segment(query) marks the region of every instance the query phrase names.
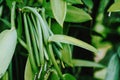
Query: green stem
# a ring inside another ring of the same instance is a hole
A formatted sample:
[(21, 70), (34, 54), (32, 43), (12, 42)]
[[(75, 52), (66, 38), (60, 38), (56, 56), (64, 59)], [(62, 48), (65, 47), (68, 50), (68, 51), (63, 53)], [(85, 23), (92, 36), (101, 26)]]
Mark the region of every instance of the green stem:
[(15, 7), (16, 3), (15, 0), (12, 4), (13, 6), (11, 12), (11, 28), (15, 28), (15, 20), (14, 22), (15, 16)]
[(48, 49), (47, 48), (49, 57), (54, 65), (54, 66), (58, 73), (61, 79), (64, 80), (63, 75), (62, 77), (62, 73), (56, 61), (53, 53), (52, 46), (49, 42), (47, 47)]

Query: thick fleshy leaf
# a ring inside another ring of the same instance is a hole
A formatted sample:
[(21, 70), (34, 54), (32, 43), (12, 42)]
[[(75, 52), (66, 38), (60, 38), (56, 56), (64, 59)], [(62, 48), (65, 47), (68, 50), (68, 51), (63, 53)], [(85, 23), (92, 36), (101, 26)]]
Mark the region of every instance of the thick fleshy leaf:
[(93, 47), (87, 43), (84, 42), (75, 38), (69, 36), (63, 35), (54, 35), (49, 37), (49, 42), (53, 42), (51, 41), (55, 42), (59, 42), (66, 43), (78, 46), (79, 47), (86, 49), (95, 53), (97, 53), (97, 50)]
[[(67, 11), (66, 15), (65, 22), (72, 22), (77, 23), (84, 22), (90, 20), (92, 20), (91, 16), (83, 10), (73, 6), (68, 5), (67, 7)], [(46, 11), (46, 15), (48, 15), (50, 17), (54, 18), (53, 14), (51, 10), (50, 5), (48, 2), (46, 6), (45, 5)]]
[(81, 0), (64, 0), (66, 1), (73, 4), (83, 4)]
[(72, 63), (72, 55), (70, 47), (68, 44), (63, 44), (63, 49), (61, 51), (62, 55), (62, 59), (67, 65), (72, 66), (73, 66)]
[(0, 78), (3, 76), (7, 69), (10, 63), (15, 50), (17, 39), (17, 34), (15, 29), (13, 28), (10, 30), (4, 30), (4, 31), (0, 33)]
[(66, 8), (67, 6), (65, 1), (63, 0), (50, 0), (52, 11), (55, 18), (58, 23), (62, 26), (63, 26), (63, 23), (65, 19), (66, 13)]
[(25, 77), (24, 75), (25, 80), (34, 80), (34, 72), (33, 74), (32, 70), (29, 59), (28, 57), (25, 69)]
[(74, 76), (70, 74), (66, 73), (67, 74), (63, 74), (64, 80), (76, 80)]
[(67, 6), (67, 12), (66, 16), (65, 21), (70, 22), (84, 22), (92, 19), (90, 15), (83, 10), (76, 7), (71, 6)]
[(116, 12), (120, 11), (120, 1), (118, 1), (116, 2), (110, 6), (110, 9), (109, 7), (108, 12)]
[(103, 68), (104, 66), (94, 62), (90, 61), (77, 59), (74, 59), (72, 60), (73, 66), (84, 67), (94, 67)]

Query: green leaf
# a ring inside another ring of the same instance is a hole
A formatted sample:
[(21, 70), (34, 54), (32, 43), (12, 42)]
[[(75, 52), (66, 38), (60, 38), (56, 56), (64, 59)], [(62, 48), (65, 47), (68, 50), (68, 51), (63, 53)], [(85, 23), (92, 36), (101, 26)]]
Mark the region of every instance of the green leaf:
[(52, 22), (51, 27), (52, 32), (55, 34), (63, 34), (63, 28), (56, 22)]
[(74, 66), (72, 64), (72, 55), (70, 47), (68, 44), (63, 44), (63, 49), (61, 50), (62, 56), (62, 60), (67, 64), (70, 66)]
[(110, 9), (109, 7), (108, 12), (116, 12), (120, 11), (120, 1), (118, 1), (116, 2), (110, 6)]
[(76, 7), (71, 6), (67, 6), (67, 14), (65, 20), (65, 21), (70, 22), (77, 22), (75, 23), (80, 22), (84, 22), (92, 19), (90, 15), (83, 10)]
[(84, 67), (94, 67), (103, 68), (104, 66), (94, 62), (90, 61), (77, 59), (74, 59), (72, 60), (73, 66)]
[(114, 2), (120, 1), (120, 0), (114, 0)]
[(0, 21), (4, 23), (5, 24), (10, 28), (11, 25), (10, 22), (5, 19), (0, 18)]
[(54, 54), (60, 59), (62, 58), (62, 55), (59, 48), (57, 48), (59, 47), (54, 44), (52, 45)]
[(1, 62), (0, 67), (0, 78), (3, 76), (7, 69), (12, 59), (15, 49), (17, 41), (17, 34), (15, 29), (13, 28), (10, 30), (4, 30), (4, 31), (0, 33), (0, 64)]
[(6, 0), (7, 5), (10, 9), (12, 6), (12, 2), (16, 0)]
[[(78, 23), (87, 21), (92, 20), (91, 16), (83, 10), (73, 6), (68, 5), (67, 7), (67, 11), (66, 15), (65, 22), (73, 22)], [(53, 14), (51, 10), (50, 5), (48, 2), (47, 5), (45, 7), (46, 11), (46, 15), (47, 15), (52, 18), (54, 18)]]
[(7, 70), (4, 75), (0, 80), (9, 80), (9, 72)]
[(52, 45), (50, 44), (47, 45), (48, 55), (52, 62), (57, 72), (61, 79), (63, 79), (62, 73), (57, 63), (53, 52)]
[(66, 13), (66, 2), (63, 0), (50, 0), (51, 4), (52, 11), (55, 18), (58, 23), (62, 26), (63, 26), (63, 23), (65, 19)]
[(66, 43), (78, 46), (79, 47), (86, 49), (95, 53), (97, 53), (97, 50), (93, 47), (87, 43), (84, 42), (75, 38), (69, 36), (63, 35), (54, 35), (49, 37), (49, 42), (59, 42)]
[(34, 73), (32, 72), (32, 68), (30, 62), (29, 57), (28, 57), (25, 69), (25, 77), (24, 75), (25, 80), (34, 80)]
[(120, 69), (120, 65), (119, 56), (115, 53), (114, 53), (110, 60), (107, 68), (107, 72), (105, 80), (119, 80), (120, 79), (119, 75), (120, 75), (119, 73)]
[(74, 4), (83, 4), (81, 0), (64, 0), (67, 2)]
[(89, 6), (87, 7), (91, 9), (93, 8), (93, 1), (91, 0), (83, 0), (84, 4), (85, 2), (85, 5)]
[(63, 74), (64, 80), (76, 80), (74, 76), (70, 74), (66, 73), (67, 74)]

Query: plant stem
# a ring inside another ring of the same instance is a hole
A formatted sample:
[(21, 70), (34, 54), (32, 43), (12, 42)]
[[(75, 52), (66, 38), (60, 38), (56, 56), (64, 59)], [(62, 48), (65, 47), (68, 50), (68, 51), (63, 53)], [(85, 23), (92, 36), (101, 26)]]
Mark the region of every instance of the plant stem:
[(15, 0), (12, 4), (13, 6), (11, 12), (11, 28), (15, 28), (15, 21), (14, 23), (15, 15), (15, 7), (16, 3)]
[(56, 61), (53, 53), (52, 46), (49, 42), (47, 46), (48, 50), (47, 48), (49, 57), (50, 58), (53, 64), (59, 75), (62, 80), (64, 80), (63, 75), (62, 77), (62, 73)]

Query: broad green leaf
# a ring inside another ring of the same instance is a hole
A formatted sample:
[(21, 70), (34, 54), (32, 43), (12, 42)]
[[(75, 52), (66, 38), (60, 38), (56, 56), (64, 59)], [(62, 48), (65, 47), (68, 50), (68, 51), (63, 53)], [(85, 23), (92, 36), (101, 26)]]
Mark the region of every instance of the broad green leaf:
[(15, 29), (13, 28), (10, 30), (4, 30), (4, 31), (0, 33), (0, 64), (1, 62), (0, 67), (0, 78), (3, 76), (7, 69), (11, 61), (15, 50), (17, 39), (17, 34)]
[(59, 42), (66, 43), (78, 46), (79, 47), (86, 49), (95, 53), (97, 53), (97, 50), (93, 47), (87, 43), (84, 42), (75, 38), (69, 36), (63, 35), (54, 35), (49, 37), (49, 42)]
[(92, 19), (90, 15), (83, 10), (76, 7), (71, 6), (67, 6), (67, 14), (65, 20), (65, 21), (70, 22), (84, 22)]
[[(73, 22), (77, 23), (84, 22), (90, 20), (92, 20), (91, 16), (83, 10), (73, 6), (68, 5), (67, 7), (67, 11), (66, 15), (65, 22)], [(47, 15), (52, 18), (54, 18), (53, 14), (51, 10), (50, 5), (48, 2), (46, 6), (45, 5), (46, 11), (46, 15)]]
[(66, 13), (66, 6), (67, 8), (66, 3), (64, 0), (50, 0), (52, 11), (55, 18), (58, 23), (62, 26), (63, 26), (63, 23), (65, 19)]
[(74, 4), (83, 4), (81, 0), (64, 0), (67, 2)]
[(72, 55), (70, 47), (68, 44), (63, 44), (63, 49), (61, 50), (62, 56), (62, 60), (67, 64), (70, 66), (74, 66), (72, 64)]
[(109, 7), (108, 12), (116, 12), (120, 11), (120, 1), (118, 1), (116, 2), (110, 6), (110, 9)]
[(91, 0), (83, 0), (84, 4), (85, 2), (85, 5), (89, 6), (87, 7), (91, 9), (93, 8), (93, 1)]
[(72, 60), (73, 66), (84, 67), (94, 67), (103, 68), (104, 66), (94, 62), (90, 61), (77, 59), (74, 59)]
[(64, 80), (76, 80), (74, 76), (70, 74), (66, 73), (67, 74), (63, 74)]
[(25, 80), (34, 80), (34, 73), (32, 72), (32, 68), (30, 62), (29, 57), (28, 57), (25, 69), (25, 77), (24, 75)]

